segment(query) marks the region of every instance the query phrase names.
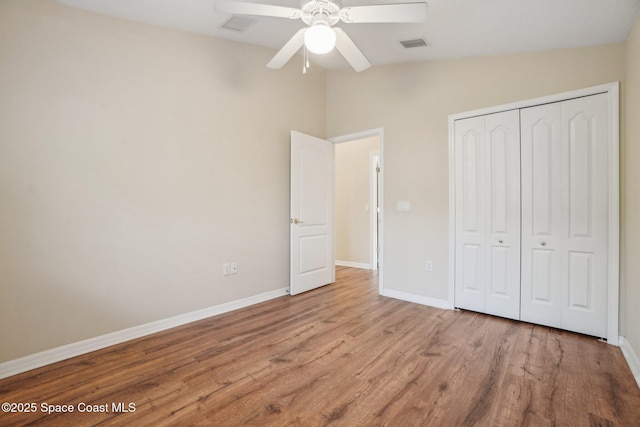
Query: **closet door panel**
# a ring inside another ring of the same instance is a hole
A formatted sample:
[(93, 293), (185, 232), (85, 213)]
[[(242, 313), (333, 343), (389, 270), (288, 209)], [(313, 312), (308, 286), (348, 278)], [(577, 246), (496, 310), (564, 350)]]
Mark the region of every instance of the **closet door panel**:
[(456, 246), (455, 255), (456, 259), (455, 270), (455, 303), (456, 307), (482, 312), (485, 311), (484, 295), (486, 290), (486, 254), (484, 248), (486, 244), (484, 212), (485, 208), (484, 186), (486, 170), (485, 164), (484, 117), (476, 117), (455, 122), (455, 144), (454, 148), (456, 175)]
[(456, 218), (455, 303), (456, 307), (517, 319), (519, 315), (520, 288), (519, 283), (520, 256), (519, 147), (519, 115), (517, 110), (456, 121), (454, 147), (456, 174)]
[(463, 248), (462, 265), (462, 274), (461, 279), (463, 292), (467, 298), (474, 298), (478, 300), (468, 304), (471, 307), (477, 307), (478, 310), (484, 309), (484, 305), (480, 306), (480, 302), (484, 299), (483, 294), (484, 288), (483, 277), (483, 262), (482, 249), (480, 245), (472, 244), (465, 244)]
[(541, 305), (548, 305), (552, 308), (554, 297), (554, 293), (552, 275), (552, 265), (553, 251), (549, 250), (531, 249), (531, 291), (530, 300)]
[(483, 168), (483, 156), (484, 143), (482, 134), (475, 129), (471, 129), (462, 136), (462, 161), (461, 165), (463, 178), (462, 183), (462, 204), (464, 212), (464, 219), (462, 225), (464, 234), (471, 235), (481, 236), (484, 230), (482, 218), (483, 202), (481, 198), (483, 190), (482, 183), (484, 180), (482, 176)]
[(521, 109), (521, 140), (522, 218), (521, 319), (529, 322), (558, 327), (561, 322), (561, 312), (563, 292), (563, 278), (567, 275), (563, 252), (563, 243), (566, 232), (563, 226), (565, 213), (562, 204), (565, 182), (562, 171), (564, 150), (561, 138), (561, 105), (557, 103)]
[(526, 166), (527, 178), (527, 193), (531, 199), (531, 205), (527, 204), (530, 209), (531, 230), (532, 236), (545, 237), (550, 237), (552, 233), (553, 214), (555, 214), (554, 199), (552, 189), (552, 171), (558, 152), (554, 150), (554, 144), (558, 144), (559, 136), (558, 132), (559, 126), (558, 117), (554, 117), (557, 112), (555, 108), (549, 108), (538, 112), (538, 114), (547, 114), (547, 117), (538, 116), (530, 110), (525, 113), (525, 119), (529, 119), (532, 113), (538, 119), (532, 124), (527, 123), (528, 128), (525, 136), (528, 140), (523, 150), (525, 154), (523, 170)]
[(566, 241), (568, 280), (565, 303), (562, 308), (563, 328), (596, 336), (605, 337), (607, 333), (608, 225), (608, 115), (607, 98), (605, 94), (601, 94), (562, 102), (562, 136), (567, 142), (567, 155), (566, 172), (568, 184), (567, 207), (567, 237)]
[(520, 314), (520, 161), (520, 136), (519, 113), (517, 109), (485, 116), (485, 135), (487, 155), (487, 182), (485, 186), (487, 203), (486, 215), (488, 265), (488, 287), (485, 302), (486, 313), (519, 320)]
[(608, 257), (608, 113), (606, 95), (595, 95), (521, 110), (522, 136), (522, 295), (521, 316), (522, 320), (601, 337), (606, 336)]
[(513, 294), (509, 286), (509, 248), (499, 247), (493, 246), (491, 249), (491, 263), (490, 270), (491, 274), (490, 281), (490, 289), (489, 296), (507, 298)]

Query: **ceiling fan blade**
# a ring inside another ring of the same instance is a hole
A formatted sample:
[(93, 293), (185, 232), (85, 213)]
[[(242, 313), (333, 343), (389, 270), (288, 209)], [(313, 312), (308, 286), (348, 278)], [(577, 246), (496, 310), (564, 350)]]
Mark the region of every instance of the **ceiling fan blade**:
[(370, 67), (372, 65), (351, 39), (341, 28), (333, 27), (336, 34), (336, 47), (340, 53), (341, 53), (356, 72), (362, 71)]
[(308, 28), (303, 28), (294, 34), (294, 35), (278, 52), (271, 60), (267, 65), (268, 68), (275, 69), (279, 69), (283, 67), (304, 44), (304, 35)]
[(427, 11), (428, 7), (426, 2), (416, 2), (414, 3), (407, 3), (363, 6), (347, 7), (341, 9), (339, 13), (340, 18), (343, 22), (350, 23), (418, 23), (425, 22), (427, 18)]
[(259, 16), (278, 17), (292, 19), (299, 19), (302, 15), (302, 11), (299, 9), (292, 8), (273, 5), (253, 3), (231, 0), (215, 0), (214, 5), (214, 9), (219, 12), (234, 14), (254, 15)]

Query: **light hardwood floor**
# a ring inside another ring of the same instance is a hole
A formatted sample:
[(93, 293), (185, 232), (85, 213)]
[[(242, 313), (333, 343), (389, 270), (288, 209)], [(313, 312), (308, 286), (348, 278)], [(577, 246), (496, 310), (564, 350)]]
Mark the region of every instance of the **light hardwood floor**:
[[(640, 392), (619, 349), (590, 337), (469, 312), (447, 311), (377, 296), (377, 274), (367, 271), (338, 266), (337, 283), (294, 297), (285, 297), (166, 331), (8, 378), (0, 381), (0, 402), (37, 403), (36, 413), (0, 413), (0, 425), (87, 426), (91, 425), (324, 426), (640, 426)], [(40, 412), (43, 403), (75, 405), (73, 413), (47, 415)], [(107, 405), (109, 412), (97, 413), (78, 412), (79, 404)], [(112, 403), (135, 404), (135, 412), (115, 412)]]

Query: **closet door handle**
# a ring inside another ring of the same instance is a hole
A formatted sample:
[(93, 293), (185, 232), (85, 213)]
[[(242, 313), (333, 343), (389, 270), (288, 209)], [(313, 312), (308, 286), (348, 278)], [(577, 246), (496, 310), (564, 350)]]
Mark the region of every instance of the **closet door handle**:
[(497, 242), (499, 242), (499, 244), (503, 244), (503, 240), (501, 239)]
[(541, 246), (546, 246), (546, 242), (543, 241), (539, 244), (541, 244)]

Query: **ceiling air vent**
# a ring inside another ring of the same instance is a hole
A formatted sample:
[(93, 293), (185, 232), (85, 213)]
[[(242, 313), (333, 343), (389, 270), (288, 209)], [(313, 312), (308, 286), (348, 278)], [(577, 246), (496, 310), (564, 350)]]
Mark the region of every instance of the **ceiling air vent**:
[(228, 21), (221, 26), (222, 28), (238, 32), (243, 32), (257, 21), (249, 18), (243, 17), (232, 16)]
[(426, 41), (424, 39), (420, 38), (420, 39), (407, 40), (399, 42), (403, 45), (404, 48), (406, 48), (427, 47), (431, 45)]

